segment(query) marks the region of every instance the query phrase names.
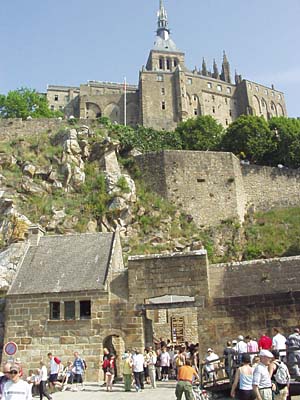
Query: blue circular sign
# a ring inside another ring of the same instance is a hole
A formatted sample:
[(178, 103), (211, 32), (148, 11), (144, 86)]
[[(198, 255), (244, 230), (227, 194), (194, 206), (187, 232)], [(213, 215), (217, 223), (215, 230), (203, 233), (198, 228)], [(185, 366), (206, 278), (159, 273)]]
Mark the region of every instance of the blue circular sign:
[(6, 354), (12, 356), (10, 355), (14, 355), (17, 351), (18, 348), (16, 343), (12, 341), (11, 341), (7, 343), (6, 343), (4, 347), (4, 350)]

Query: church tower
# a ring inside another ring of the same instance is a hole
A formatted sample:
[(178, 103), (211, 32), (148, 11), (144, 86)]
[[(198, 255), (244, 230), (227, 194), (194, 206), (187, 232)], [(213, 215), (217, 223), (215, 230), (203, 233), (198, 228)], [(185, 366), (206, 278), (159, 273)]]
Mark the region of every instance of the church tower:
[(170, 35), (170, 30), (168, 26), (168, 20), (167, 13), (162, 0), (160, 0), (159, 7), (157, 14), (157, 25), (156, 36), (155, 40), (154, 45), (151, 51), (145, 68), (149, 71), (154, 70), (174, 71), (178, 65), (184, 66), (184, 54), (177, 47), (175, 43), (172, 39)]

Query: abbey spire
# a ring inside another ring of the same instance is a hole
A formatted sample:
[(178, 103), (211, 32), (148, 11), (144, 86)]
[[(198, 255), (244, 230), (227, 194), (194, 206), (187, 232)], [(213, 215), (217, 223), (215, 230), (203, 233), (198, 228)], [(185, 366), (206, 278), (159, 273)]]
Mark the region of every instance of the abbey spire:
[(160, 0), (159, 5), (159, 9), (157, 13), (158, 20), (157, 21), (156, 40), (155, 38), (154, 49), (157, 50), (164, 51), (179, 52), (179, 51), (176, 46), (176, 45), (170, 36), (170, 30), (168, 26), (168, 19), (166, 10), (163, 1), (164, 0)]
[(164, 40), (168, 40), (170, 32), (168, 28), (168, 22), (167, 13), (164, 6), (163, 1), (164, 0), (160, 0), (160, 5), (159, 10), (157, 14), (158, 18), (158, 25), (157, 32), (157, 36), (161, 37)]

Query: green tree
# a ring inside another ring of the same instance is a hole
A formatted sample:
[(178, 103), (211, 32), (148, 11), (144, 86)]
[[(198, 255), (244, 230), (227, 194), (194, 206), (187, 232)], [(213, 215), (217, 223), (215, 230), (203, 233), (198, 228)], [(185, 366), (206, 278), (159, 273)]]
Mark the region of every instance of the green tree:
[(175, 132), (162, 131), (158, 131), (154, 129), (140, 126), (134, 129), (129, 127), (125, 127), (119, 126), (123, 129), (119, 129), (118, 134), (122, 149), (122, 150), (126, 151), (130, 150), (134, 148), (142, 152), (151, 151), (158, 151), (168, 149), (181, 149), (181, 143), (179, 135)]
[(264, 163), (268, 160), (268, 155), (272, 153), (276, 147), (274, 141), (274, 132), (269, 127), (267, 122), (263, 117), (251, 116), (246, 116), (244, 115), (235, 120), (228, 128), (223, 138), (221, 145), (223, 150), (232, 152), (237, 155), (242, 155), (249, 160), (253, 162)]
[(283, 164), (285, 166), (289, 167), (296, 168), (300, 167), (300, 122), (298, 119), (294, 119), (283, 117), (275, 117), (269, 120), (269, 126), (271, 130), (274, 134), (275, 150), (270, 154), (270, 158), (273, 165)]
[(179, 124), (175, 131), (180, 136), (182, 144), (182, 149), (189, 150), (217, 150), (219, 146), (224, 131), (223, 126), (216, 121), (213, 117), (206, 115), (208, 116), (200, 116), (196, 118), (190, 119), (186, 121)]
[(5, 118), (22, 118), (24, 119), (28, 117), (37, 118), (50, 118), (62, 116), (64, 115), (58, 111), (54, 112), (49, 109), (48, 102), (46, 96), (42, 95), (38, 93), (34, 90), (26, 88), (22, 88), (10, 92), (6, 95), (0, 95), (0, 117)]

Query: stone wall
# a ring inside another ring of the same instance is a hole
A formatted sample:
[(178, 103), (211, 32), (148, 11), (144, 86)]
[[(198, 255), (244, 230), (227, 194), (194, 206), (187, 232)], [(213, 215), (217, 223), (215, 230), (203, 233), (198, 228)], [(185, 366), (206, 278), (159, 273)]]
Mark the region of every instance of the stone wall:
[[(43, 132), (48, 132), (50, 133), (58, 131), (61, 128), (65, 126), (70, 126), (69, 121), (57, 119), (41, 119), (23, 120), (20, 118), (13, 119), (0, 119), (0, 140), (7, 140), (25, 136), (39, 134)], [(78, 124), (82, 125), (86, 125), (91, 127), (95, 125), (95, 120), (88, 120), (80, 119)]]
[(163, 151), (165, 152), (145, 154), (136, 158), (137, 162), (144, 175), (146, 181), (154, 191), (165, 197), (171, 202), (182, 208), (185, 212), (192, 215), (197, 225), (214, 225), (225, 219), (235, 218), (243, 222), (245, 211), (245, 205), (246, 201), (245, 194), (239, 161), (232, 153), (214, 152), (180, 151)]
[(273, 168), (264, 166), (252, 165), (247, 166), (245, 164), (242, 168), (243, 181), (245, 190), (247, 195), (247, 202), (254, 205), (257, 210), (267, 210), (273, 208), (278, 208), (296, 206), (300, 204), (300, 174), (298, 170)]
[(249, 206), (254, 206), (255, 210), (268, 210), (274, 208), (281, 208), (300, 205), (300, 172), (296, 170), (283, 169), (253, 165), (240, 165), (239, 161), (232, 153), (214, 152), (180, 151), (165, 151), (156, 153), (148, 153), (136, 157), (137, 162), (148, 185), (156, 192), (181, 208), (187, 213), (192, 215), (195, 221), (199, 226), (206, 225), (216, 225), (224, 220), (234, 218), (242, 222)]

